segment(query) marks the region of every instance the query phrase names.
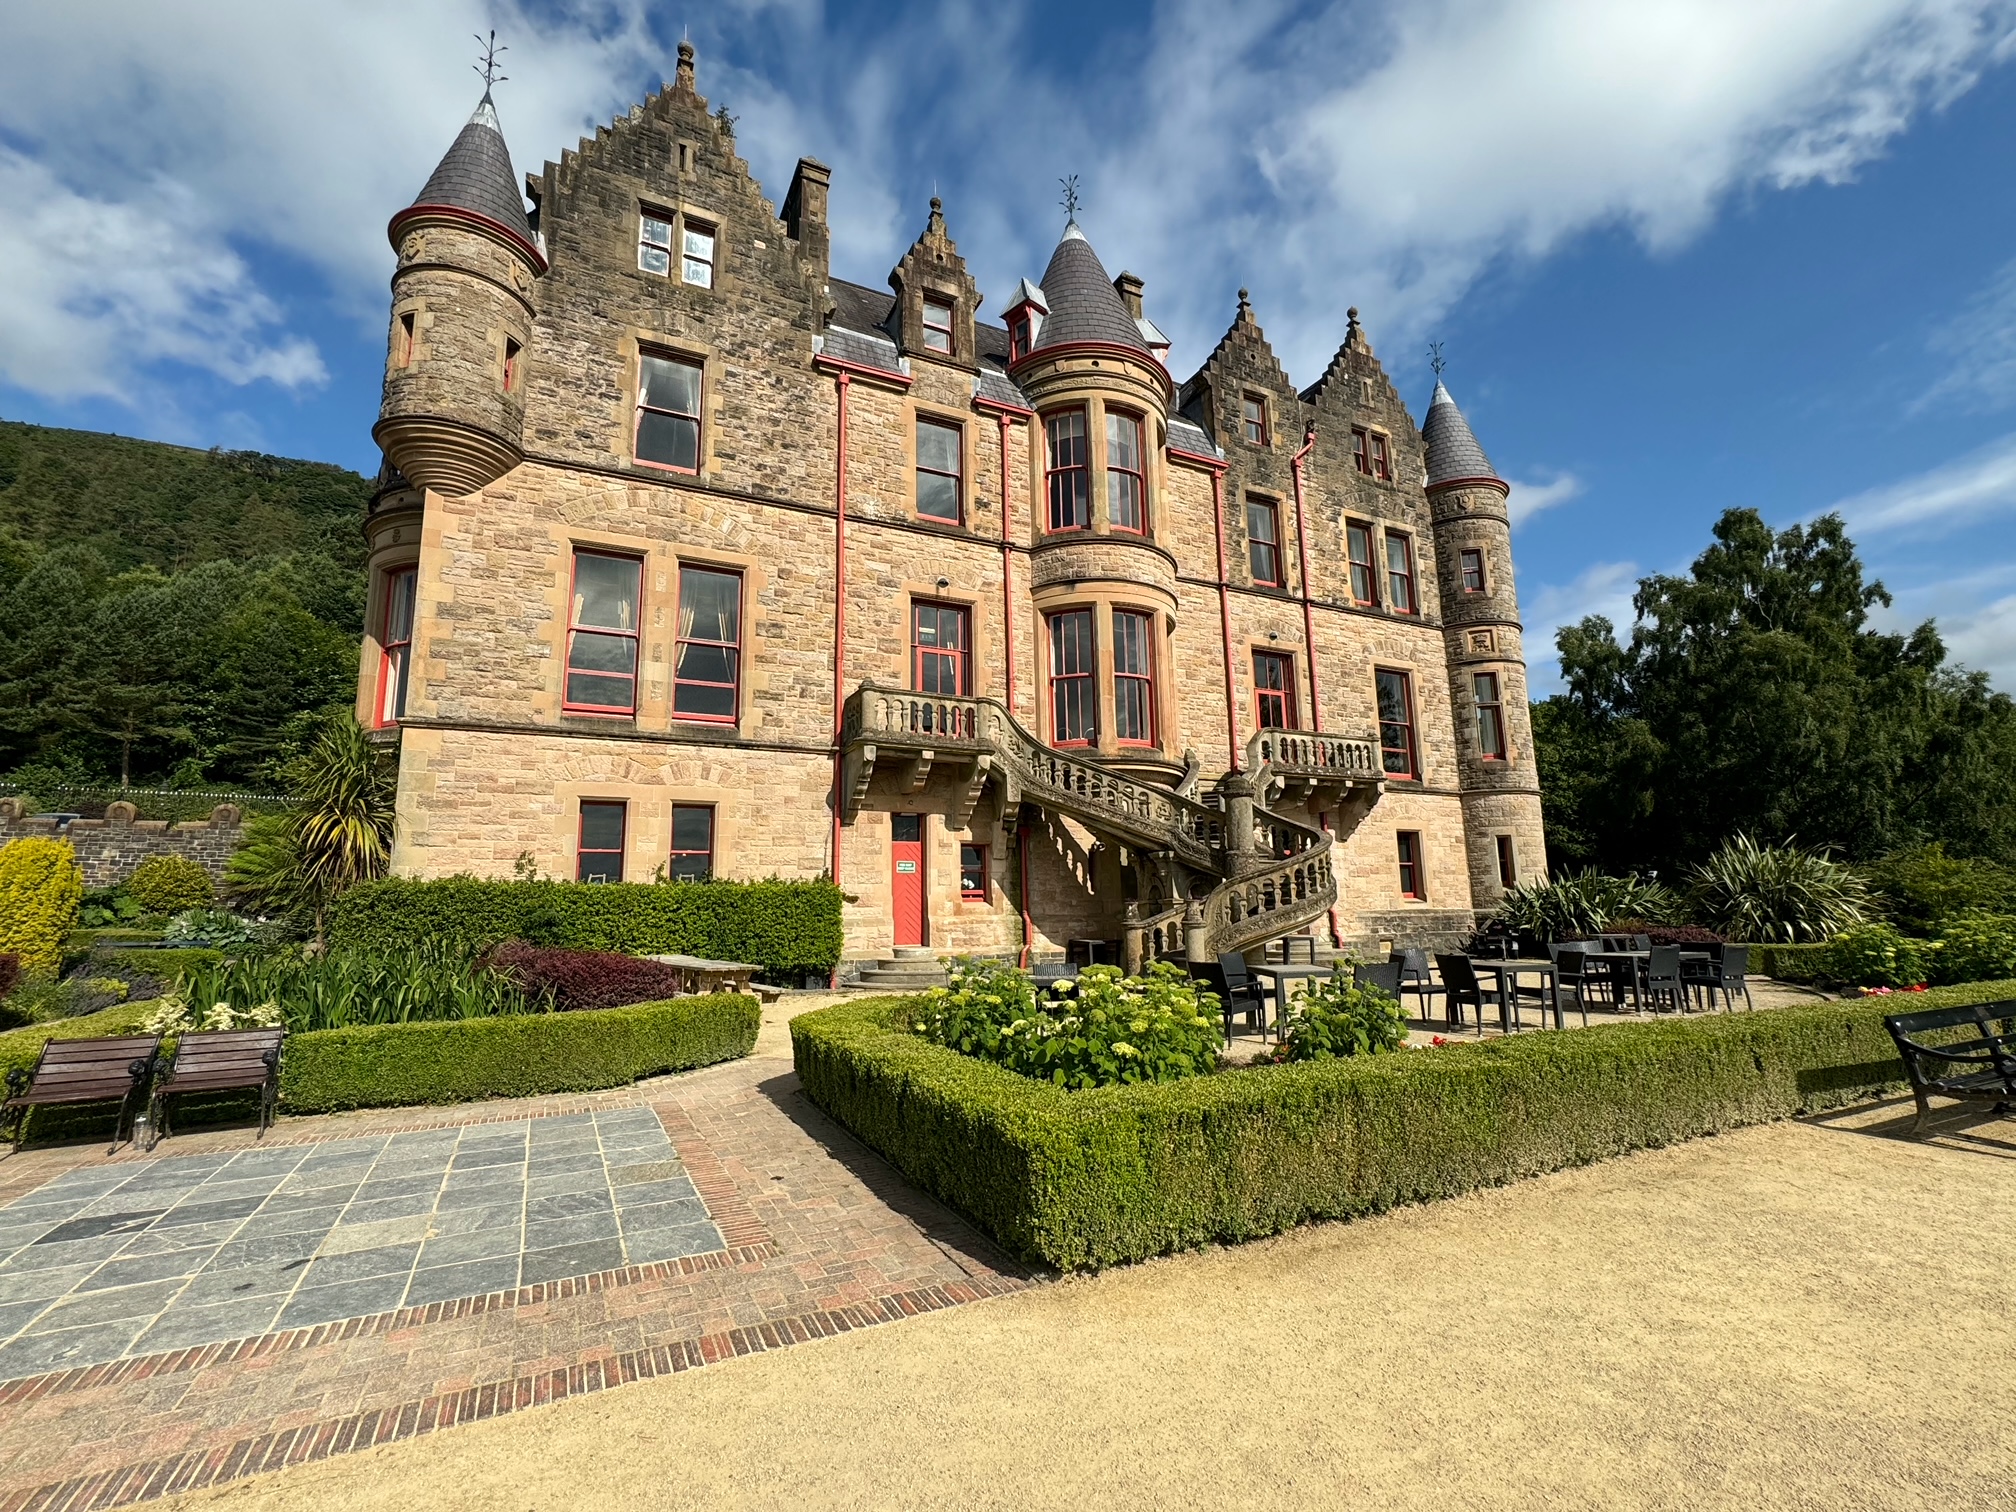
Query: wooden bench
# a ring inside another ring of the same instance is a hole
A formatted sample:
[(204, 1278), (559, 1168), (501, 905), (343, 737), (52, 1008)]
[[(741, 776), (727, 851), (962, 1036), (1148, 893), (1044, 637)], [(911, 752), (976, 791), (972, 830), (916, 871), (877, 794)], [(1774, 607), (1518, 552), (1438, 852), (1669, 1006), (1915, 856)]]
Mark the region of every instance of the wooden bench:
[(270, 1125), (278, 1094), (280, 1057), (285, 1031), (277, 1027), (244, 1030), (187, 1032), (179, 1038), (172, 1061), (154, 1088), (150, 1111), (152, 1143), (167, 1135), (170, 1115), (169, 1098), (191, 1093), (257, 1089), (261, 1092), (259, 1138)]
[[(1914, 1134), (1930, 1110), (1929, 1099), (1935, 1095), (1961, 1100), (1992, 1103), (1996, 1113), (2007, 1114), (2016, 1102), (2016, 1032), (2016, 1000), (1885, 1016), (1884, 1023), (1898, 1046), (1918, 1108)], [(1932, 1031), (1973, 1028), (1973, 1035), (1961, 1034), (1935, 1046), (1917, 1037)]]
[(28, 1110), (34, 1106), (112, 1101), (120, 1102), (111, 1149), (117, 1150), (123, 1128), (130, 1129), (131, 1117), (142, 1104), (157, 1064), (160, 1036), (47, 1039), (32, 1073), (16, 1068), (7, 1071), (7, 1100), (0, 1107), (0, 1116), (12, 1115), (15, 1150), (24, 1145)]

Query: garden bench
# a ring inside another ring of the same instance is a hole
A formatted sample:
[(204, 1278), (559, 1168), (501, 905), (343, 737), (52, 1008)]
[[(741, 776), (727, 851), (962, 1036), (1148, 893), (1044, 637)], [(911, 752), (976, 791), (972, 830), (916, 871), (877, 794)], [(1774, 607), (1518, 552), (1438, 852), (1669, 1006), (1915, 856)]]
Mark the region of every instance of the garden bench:
[(277, 1099), (280, 1058), (285, 1031), (280, 1028), (187, 1032), (180, 1037), (173, 1058), (154, 1089), (150, 1108), (151, 1146), (168, 1132), (169, 1098), (192, 1093), (258, 1089), (261, 1095), (259, 1130), (260, 1139), (270, 1124)]
[(54, 1038), (45, 1041), (33, 1072), (16, 1067), (6, 1073), (7, 1097), (0, 1116), (12, 1115), (15, 1150), (24, 1146), (28, 1110), (34, 1106), (119, 1101), (111, 1149), (118, 1149), (121, 1127), (128, 1127), (152, 1079), (161, 1041), (158, 1035), (66, 1039)]
[[(1930, 1110), (1929, 1099), (1934, 1095), (1968, 1101), (1989, 1101), (1997, 1113), (2007, 1114), (2016, 1100), (2016, 1007), (2016, 1001), (1887, 1015), (1883, 1021), (1896, 1043), (1914, 1093), (1918, 1111), (1914, 1134)], [(1916, 1038), (1929, 1031), (1968, 1028), (1977, 1031), (1936, 1046)]]

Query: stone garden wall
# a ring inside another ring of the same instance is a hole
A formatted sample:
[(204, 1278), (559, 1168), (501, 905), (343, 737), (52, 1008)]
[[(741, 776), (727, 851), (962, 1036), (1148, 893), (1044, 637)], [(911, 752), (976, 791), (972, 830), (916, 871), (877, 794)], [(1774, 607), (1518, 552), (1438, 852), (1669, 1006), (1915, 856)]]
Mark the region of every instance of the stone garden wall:
[(70, 840), (81, 866), (86, 888), (110, 887), (123, 881), (149, 856), (160, 854), (180, 855), (201, 865), (220, 882), (227, 862), (242, 837), (243, 812), (233, 804), (216, 805), (208, 820), (172, 824), (164, 820), (142, 820), (133, 804), (119, 801), (108, 805), (104, 819), (74, 819), (64, 822), (52, 817), (30, 817), (21, 799), (0, 797), (0, 845), (25, 836), (60, 837)]

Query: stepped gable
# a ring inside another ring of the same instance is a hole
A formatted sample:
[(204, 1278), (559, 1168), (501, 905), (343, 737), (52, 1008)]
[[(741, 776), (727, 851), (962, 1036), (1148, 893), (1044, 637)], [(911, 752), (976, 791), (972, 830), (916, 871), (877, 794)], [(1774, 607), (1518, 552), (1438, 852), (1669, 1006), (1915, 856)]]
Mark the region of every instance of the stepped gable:
[[(904, 353), (973, 370), (978, 366), (975, 329), (982, 297), (946, 227), (941, 198), (933, 195), (925, 227), (888, 277), (896, 298), (890, 315), (896, 327), (892, 333)], [(927, 294), (952, 304), (952, 352), (935, 352), (926, 344), (923, 317)]]
[(1082, 230), (1072, 221), (1067, 225), (1040, 283), (1048, 310), (1032, 347), (1032, 352), (1080, 343), (1097, 343), (1125, 347), (1152, 359), (1147, 341)]
[(1237, 434), (1240, 394), (1249, 390), (1263, 391), (1272, 402), (1272, 423), (1275, 436), (1299, 442), (1304, 428), (1301, 402), (1292, 382), (1254, 315), (1247, 289), (1238, 290), (1238, 306), (1233, 321), (1207, 358), (1181, 388), (1177, 408), (1181, 414), (1221, 444)]
[(1504, 486), (1456, 403), (1444, 384), (1438, 378), (1422, 430), (1427, 456), (1427, 483), (1430, 488), (1467, 481), (1487, 481)]
[(486, 90), (478, 106), (414, 200), (391, 219), (387, 234), (396, 249), (405, 221), (427, 211), (451, 210), (480, 218), (537, 252), (538, 242), (517, 188), (514, 171), (490, 93)]
[[(1301, 399), (1314, 406), (1326, 407), (1326, 402), (1348, 409), (1385, 400), (1398, 403), (1399, 397), (1376, 356), (1360, 322), (1357, 307), (1347, 309), (1347, 330), (1343, 341), (1318, 381), (1300, 394)], [(1372, 379), (1373, 389), (1369, 400), (1361, 382)]]

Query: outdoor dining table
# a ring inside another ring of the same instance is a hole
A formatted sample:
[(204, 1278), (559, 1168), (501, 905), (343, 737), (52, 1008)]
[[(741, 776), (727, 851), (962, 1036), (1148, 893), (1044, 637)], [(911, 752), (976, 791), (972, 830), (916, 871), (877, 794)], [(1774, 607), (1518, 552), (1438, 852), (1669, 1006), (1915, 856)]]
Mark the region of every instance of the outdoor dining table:
[[(1645, 966), (1649, 964), (1651, 951), (1646, 950), (1585, 951), (1585, 961), (1610, 963), (1616, 965), (1628, 965), (1630, 999), (1634, 1008), (1640, 1006), (1639, 984)], [(1714, 957), (1711, 951), (1682, 949), (1680, 953), (1681, 963), (1713, 961)]]
[[(1519, 976), (1523, 974), (1537, 975), (1543, 978), (1557, 1029), (1566, 1028), (1560, 1002), (1557, 968), (1553, 960), (1520, 958), (1505, 959), (1473, 956), (1469, 960), (1477, 973), (1490, 973), (1497, 981), (1497, 991), (1505, 1014), (1514, 1028), (1518, 1025), (1517, 993)], [(1543, 1003), (1541, 1011), (1544, 1026), (1547, 1003)]]
[(1289, 984), (1292, 980), (1329, 977), (1334, 967), (1327, 963), (1295, 962), (1248, 963), (1247, 971), (1252, 975), (1272, 980), (1275, 1002), (1275, 1029), (1277, 1038), (1288, 1013)]

